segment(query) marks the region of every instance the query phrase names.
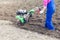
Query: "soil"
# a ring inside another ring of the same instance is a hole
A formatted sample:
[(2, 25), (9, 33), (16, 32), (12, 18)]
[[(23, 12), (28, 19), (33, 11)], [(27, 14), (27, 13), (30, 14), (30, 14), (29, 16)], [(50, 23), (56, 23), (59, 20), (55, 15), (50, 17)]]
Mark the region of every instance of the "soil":
[(7, 20), (8, 22), (8, 20), (14, 23), (13, 25), (18, 28), (25, 29), (23, 30), (28, 30), (33, 32), (37, 32), (39, 34), (47, 35), (51, 37), (54, 37), (60, 39), (60, 11), (59, 13), (60, 9), (59, 10), (60, 6), (60, 0), (55, 0), (56, 6), (56, 11), (53, 17), (53, 23), (56, 29), (55, 31), (51, 31), (46, 29), (47, 28), (44, 28), (45, 19), (45, 15), (44, 13), (41, 17), (37, 15), (35, 15), (30, 19), (29, 23), (25, 24), (24, 26), (20, 26), (16, 25), (15, 21), (16, 23), (15, 15), (16, 17), (16, 11), (19, 9), (25, 9), (29, 10), (37, 6), (42, 6), (42, 1), (40, 0), (36, 1), (38, 0), (31, 0), (33, 1), (29, 0), (0, 0), (0, 20)]

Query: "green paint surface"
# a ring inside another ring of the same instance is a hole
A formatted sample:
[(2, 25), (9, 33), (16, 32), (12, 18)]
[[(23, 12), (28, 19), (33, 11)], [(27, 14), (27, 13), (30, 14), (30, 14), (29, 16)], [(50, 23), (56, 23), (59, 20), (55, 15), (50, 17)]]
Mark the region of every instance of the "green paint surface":
[(16, 18), (16, 19), (20, 20), (23, 24), (24, 22), (24, 18), (21, 16), (17, 15)]

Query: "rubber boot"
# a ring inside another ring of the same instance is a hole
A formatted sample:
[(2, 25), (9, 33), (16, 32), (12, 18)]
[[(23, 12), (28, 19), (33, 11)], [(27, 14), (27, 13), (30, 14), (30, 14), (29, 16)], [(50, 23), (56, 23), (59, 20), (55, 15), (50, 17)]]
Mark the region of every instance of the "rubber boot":
[(45, 27), (50, 30), (55, 30), (55, 28), (52, 22), (52, 18), (55, 11), (55, 5), (53, 0), (47, 5), (47, 8), (46, 19)]

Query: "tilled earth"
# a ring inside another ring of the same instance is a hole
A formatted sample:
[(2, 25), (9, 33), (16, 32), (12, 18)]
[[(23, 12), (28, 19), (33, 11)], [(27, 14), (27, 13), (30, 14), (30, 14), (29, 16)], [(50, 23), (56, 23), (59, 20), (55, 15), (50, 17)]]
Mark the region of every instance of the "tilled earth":
[[(19, 27), (24, 29), (27, 30), (35, 32), (40, 33), (44, 35), (49, 35), (47, 36), (55, 37), (60, 39), (60, 11), (59, 13), (60, 9), (60, 0), (55, 0), (56, 4), (56, 11), (53, 17), (53, 23), (56, 29), (55, 31), (50, 31), (44, 28), (45, 18), (45, 14), (42, 15), (42, 17), (40, 17), (37, 15), (36, 15), (31, 18), (29, 23), (23, 26), (19, 26)], [(31, 0), (33, 1), (29, 0), (0, 0), (0, 19), (3, 20), (8, 20), (14, 22), (14, 25), (16, 21), (15, 17), (16, 15), (16, 11), (21, 8), (24, 9), (31, 10), (29, 9), (33, 8), (37, 6), (41, 6), (42, 5), (42, 1), (40, 0), (36, 1), (38, 0)]]

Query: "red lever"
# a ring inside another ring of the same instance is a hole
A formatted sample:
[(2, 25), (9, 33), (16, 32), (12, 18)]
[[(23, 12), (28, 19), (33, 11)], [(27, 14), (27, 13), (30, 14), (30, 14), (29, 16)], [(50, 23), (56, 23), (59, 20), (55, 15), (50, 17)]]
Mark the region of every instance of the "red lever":
[(39, 16), (41, 9), (39, 8), (36, 10)]

